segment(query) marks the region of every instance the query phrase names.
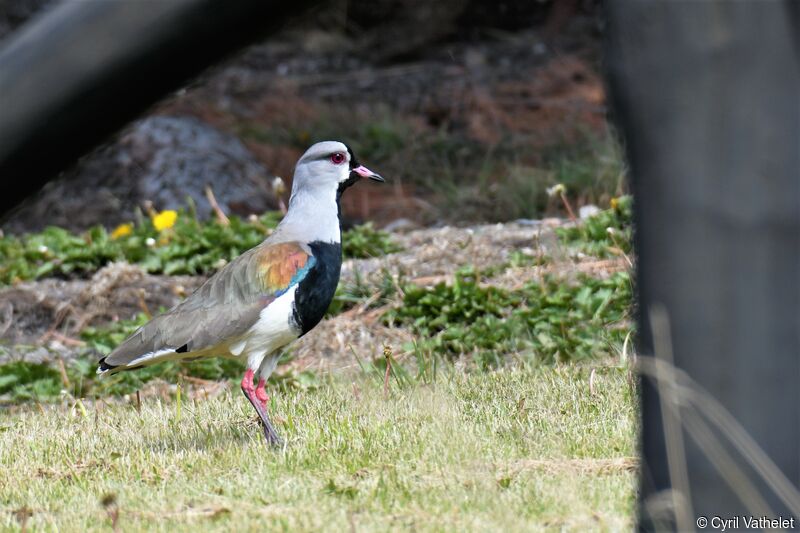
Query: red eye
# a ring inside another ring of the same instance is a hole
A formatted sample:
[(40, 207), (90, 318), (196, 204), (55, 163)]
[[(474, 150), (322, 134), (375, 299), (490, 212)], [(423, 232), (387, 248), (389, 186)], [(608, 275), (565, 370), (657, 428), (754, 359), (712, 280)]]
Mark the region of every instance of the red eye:
[(332, 163), (333, 163), (337, 165), (344, 163), (346, 159), (345, 155), (342, 153), (333, 153), (330, 157)]

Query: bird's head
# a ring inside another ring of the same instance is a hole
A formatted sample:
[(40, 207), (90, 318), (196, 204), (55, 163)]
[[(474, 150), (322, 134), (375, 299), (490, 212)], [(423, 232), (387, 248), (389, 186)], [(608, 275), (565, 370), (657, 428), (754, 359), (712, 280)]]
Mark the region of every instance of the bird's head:
[(320, 188), (336, 190), (338, 196), (347, 188), (363, 177), (380, 182), (385, 182), (384, 178), (360, 164), (350, 148), (343, 143), (336, 141), (324, 141), (312, 145), (299, 160), (296, 166), (293, 184), (293, 194), (302, 189), (316, 189)]

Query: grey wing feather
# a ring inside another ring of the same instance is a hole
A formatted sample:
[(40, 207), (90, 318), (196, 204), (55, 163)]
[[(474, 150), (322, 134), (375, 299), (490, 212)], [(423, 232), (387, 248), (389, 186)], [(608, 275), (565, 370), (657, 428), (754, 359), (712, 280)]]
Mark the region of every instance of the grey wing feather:
[(257, 321), (261, 310), (275, 297), (266, 295), (253, 282), (255, 265), (251, 258), (261, 246), (244, 253), (208, 280), (188, 298), (165, 313), (156, 317), (139, 329), (101, 361), (101, 369), (125, 366), (146, 354), (175, 350), (187, 354), (215, 347), (224, 342), (241, 336)]

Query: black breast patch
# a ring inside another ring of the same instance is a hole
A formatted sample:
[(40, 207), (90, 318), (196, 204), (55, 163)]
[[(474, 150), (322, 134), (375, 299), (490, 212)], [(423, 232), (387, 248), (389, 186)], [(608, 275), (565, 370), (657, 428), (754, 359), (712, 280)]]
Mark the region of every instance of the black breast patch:
[(311, 330), (320, 322), (332, 300), (339, 280), (342, 260), (341, 243), (325, 243), (316, 241), (308, 244), (317, 262), (298, 285), (295, 294), (293, 309), (292, 320), (301, 332), (301, 336)]

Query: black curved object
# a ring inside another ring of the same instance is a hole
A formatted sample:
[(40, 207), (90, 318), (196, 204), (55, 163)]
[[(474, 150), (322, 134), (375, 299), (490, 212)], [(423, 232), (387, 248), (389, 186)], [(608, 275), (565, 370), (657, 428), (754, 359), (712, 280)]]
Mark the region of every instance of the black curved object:
[(177, 0), (144, 2), (126, 1), (63, 2), (24, 26), (0, 45), (0, 174), (5, 188), (0, 200), (0, 213), (4, 213), (21, 200), (41, 187), (46, 181), (104, 140), (162, 97), (226, 56), (279, 27), (314, 4), (313, 0), (282, 2), (271, 0)]

